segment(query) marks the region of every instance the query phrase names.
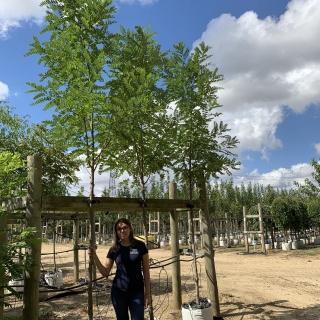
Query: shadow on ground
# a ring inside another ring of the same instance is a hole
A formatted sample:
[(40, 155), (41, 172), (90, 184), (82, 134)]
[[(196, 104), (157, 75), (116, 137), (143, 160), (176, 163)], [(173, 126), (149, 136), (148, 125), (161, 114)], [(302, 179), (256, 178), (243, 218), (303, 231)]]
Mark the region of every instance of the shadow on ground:
[(280, 300), (262, 304), (249, 304), (229, 302), (220, 304), (224, 311), (222, 315), (225, 320), (245, 320), (249, 319), (264, 320), (320, 320), (320, 305), (317, 305), (300, 309), (291, 308), (286, 306), (287, 300)]

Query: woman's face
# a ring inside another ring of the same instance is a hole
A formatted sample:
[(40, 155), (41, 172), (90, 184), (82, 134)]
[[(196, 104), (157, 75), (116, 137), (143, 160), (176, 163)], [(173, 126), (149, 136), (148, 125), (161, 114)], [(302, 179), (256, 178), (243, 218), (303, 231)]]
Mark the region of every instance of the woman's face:
[(120, 240), (122, 240), (128, 238), (130, 234), (130, 227), (126, 224), (122, 222), (119, 222), (117, 225), (116, 231), (117, 229), (117, 234)]

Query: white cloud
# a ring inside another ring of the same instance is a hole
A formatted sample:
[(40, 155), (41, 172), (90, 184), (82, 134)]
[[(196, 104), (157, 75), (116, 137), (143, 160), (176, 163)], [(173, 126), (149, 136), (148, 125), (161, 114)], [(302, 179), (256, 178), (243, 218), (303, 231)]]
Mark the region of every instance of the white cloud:
[(225, 111), (221, 117), (222, 121), (228, 124), (231, 129), (231, 135), (235, 135), (239, 139), (240, 143), (235, 151), (236, 153), (240, 154), (246, 150), (259, 151), (262, 153), (262, 158), (268, 160), (268, 150), (282, 148), (282, 143), (275, 135), (277, 127), (283, 120), (283, 110), (279, 107), (274, 107), (269, 109), (261, 108), (256, 108), (249, 106), (241, 110), (237, 110), (233, 112)]
[(318, 30), (320, 30), (320, 0), (292, 0), (287, 7), (287, 11), (278, 19), (269, 17), (262, 20), (252, 11), (245, 13), (237, 19), (229, 14), (224, 14), (210, 22), (200, 38), (193, 45), (197, 45), (202, 41), (213, 47), (210, 51), (212, 63), (219, 68), (219, 73), (223, 74), (225, 79), (221, 84), (224, 89), (218, 92), (219, 102), (224, 106), (221, 110), (233, 132), (239, 138), (241, 151), (246, 149), (261, 151), (263, 159), (268, 159), (268, 151), (281, 147), (281, 142), (276, 136), (277, 127), (283, 120), (283, 107), (287, 106), (298, 113), (304, 112), (310, 104), (320, 104), (320, 42), (318, 38)]
[(45, 14), (45, 7), (40, 7), (41, 0), (27, 0), (29, 1), (21, 0), (16, 0), (12, 1), (4, 0), (0, 0), (0, 38), (6, 38), (10, 29), (13, 28), (20, 27), (20, 23), (23, 21), (32, 23), (41, 24), (43, 21)]
[[(72, 186), (69, 190), (71, 196), (76, 196), (82, 185), (84, 188), (84, 194), (85, 196), (89, 196), (90, 192), (90, 177), (91, 177), (88, 169), (83, 167), (82, 166), (81, 170), (76, 173), (77, 176), (80, 180), (79, 185), (76, 186)], [(102, 193), (105, 188), (109, 189), (110, 177), (110, 172), (105, 172), (101, 174), (96, 173), (95, 176), (95, 184), (94, 189), (96, 197), (97, 196), (101, 196)], [(116, 186), (115, 186), (117, 189), (117, 184), (121, 182), (126, 179), (130, 178), (128, 174), (126, 173), (125, 172), (122, 176), (116, 179)]]
[(6, 100), (8, 98), (9, 94), (9, 90), (8, 86), (4, 83), (0, 81), (0, 101), (2, 100)]
[(316, 151), (317, 155), (319, 155), (320, 157), (320, 143), (316, 143), (315, 145), (314, 143), (314, 147)]
[(261, 174), (257, 169), (254, 170), (247, 175), (242, 174), (243, 171), (237, 172), (233, 172), (233, 175), (231, 177), (227, 176), (221, 176), (221, 180), (225, 181), (226, 180), (233, 179), (235, 185), (241, 185), (242, 182), (246, 187), (249, 183), (253, 184), (260, 184), (265, 186), (270, 185), (275, 188), (295, 189), (294, 180), (304, 185), (304, 180), (307, 178), (313, 182), (315, 182), (311, 175), (314, 170), (310, 164), (304, 163), (299, 163), (301, 164), (294, 165), (289, 168), (279, 168), (270, 172)]

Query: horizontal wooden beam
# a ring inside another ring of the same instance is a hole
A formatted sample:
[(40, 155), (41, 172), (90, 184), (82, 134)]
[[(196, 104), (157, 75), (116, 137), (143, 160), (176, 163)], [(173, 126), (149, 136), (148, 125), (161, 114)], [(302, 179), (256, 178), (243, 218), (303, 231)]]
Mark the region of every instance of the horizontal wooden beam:
[(262, 232), (260, 231), (243, 231), (243, 234), (262, 234)]
[[(274, 218), (277, 216), (273, 215), (262, 215), (262, 218)], [(249, 218), (259, 218), (259, 215), (247, 215), (244, 217)]]
[[(150, 211), (167, 212), (179, 208), (188, 208), (189, 206), (193, 206), (199, 209), (200, 203), (198, 200), (191, 201), (178, 199), (147, 199), (146, 203), (144, 204), (137, 198), (124, 198), (102, 197), (94, 197), (93, 202), (94, 210), (100, 212), (104, 211), (107, 212), (126, 212), (141, 211), (143, 206), (145, 205), (145, 211)], [(42, 211), (53, 211), (76, 212), (88, 212), (90, 202), (87, 197), (59, 196), (42, 196)]]
[[(41, 210), (46, 211), (82, 212), (89, 212), (89, 201), (87, 197), (61, 196), (42, 196), (42, 201)], [(93, 203), (95, 211), (126, 212), (141, 211), (144, 204), (137, 198), (123, 198), (101, 197), (95, 197)], [(167, 212), (173, 209), (188, 210), (192, 205), (194, 209), (200, 209), (200, 204), (199, 200), (195, 200), (191, 201), (178, 199), (148, 199), (145, 204), (145, 211), (152, 211)], [(26, 205), (27, 197), (23, 197), (21, 198), (16, 198), (2, 201), (2, 209), (7, 212), (12, 212), (16, 210), (26, 210)], [(15, 213), (14, 213), (14, 215), (20, 215)]]
[(25, 210), (26, 208), (27, 197), (25, 196), (26, 197), (12, 198), (14, 199), (3, 200), (1, 205), (3, 210), (8, 212), (16, 210)]

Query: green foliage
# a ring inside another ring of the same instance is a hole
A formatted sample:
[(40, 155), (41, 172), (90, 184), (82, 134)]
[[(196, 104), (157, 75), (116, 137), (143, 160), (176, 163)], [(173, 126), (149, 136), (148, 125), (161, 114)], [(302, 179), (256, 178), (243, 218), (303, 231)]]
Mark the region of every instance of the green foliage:
[(46, 67), (46, 71), (40, 75), (40, 81), (44, 84), (28, 83), (32, 88), (29, 92), (35, 94), (33, 105), (44, 104), (44, 109), (54, 108), (55, 113), (51, 121), (44, 121), (46, 136), (50, 140), (55, 141), (58, 145), (70, 150), (70, 156), (75, 157), (85, 155), (85, 166), (91, 168), (91, 174), (95, 172), (100, 162), (101, 155), (110, 144), (112, 140), (112, 131), (110, 127), (110, 122), (112, 113), (110, 105), (108, 104), (107, 83), (103, 76), (107, 73), (108, 63), (114, 46), (113, 35), (109, 33), (109, 27), (113, 22), (113, 16), (117, 9), (112, 5), (112, 0), (93, 1), (69, 0), (63, 2), (49, 1), (42, 2), (48, 9), (46, 19), (47, 25), (41, 32), (50, 34), (50, 40), (42, 43), (35, 37), (27, 56), (36, 54), (40, 56), (39, 63)]
[(316, 227), (320, 227), (320, 199), (318, 198), (314, 198), (316, 199), (313, 199), (307, 203), (307, 208), (310, 226)]
[[(79, 161), (74, 159), (72, 155), (66, 152), (65, 148), (58, 143), (47, 136), (45, 128), (40, 125), (32, 125), (28, 122), (27, 117), (21, 118), (14, 113), (14, 109), (4, 104), (0, 109), (0, 152), (5, 152), (1, 159), (8, 158), (5, 162), (10, 168), (10, 157), (7, 156), (9, 152), (12, 156), (12, 160), (15, 161), (19, 154), (20, 160), (23, 164), (14, 173), (15, 177), (11, 176), (11, 183), (16, 185), (15, 190), (11, 195), (16, 196), (21, 196), (26, 188), (27, 170), (25, 163), (28, 155), (41, 155), (43, 161), (42, 174), (43, 194), (57, 195), (66, 194), (68, 184), (78, 181), (73, 172), (79, 167)], [(20, 180), (19, 184), (17, 179)]]
[[(258, 218), (251, 218), (247, 220), (248, 230), (260, 230), (260, 223)], [(275, 225), (274, 220), (271, 218), (263, 218), (264, 230), (272, 230), (272, 229)], [(248, 215), (258, 215), (259, 213), (258, 205), (255, 205), (248, 210)], [(261, 205), (262, 213), (264, 215), (271, 215), (271, 207), (266, 205)]]
[[(190, 191), (189, 197), (192, 197), (192, 190), (195, 185), (204, 174), (204, 180), (208, 180), (211, 176), (216, 177), (220, 173), (231, 173), (229, 169), (236, 169), (240, 163), (235, 160), (234, 155), (230, 150), (237, 146), (239, 140), (226, 134), (230, 130), (221, 120), (219, 123), (213, 120), (221, 115), (213, 111), (219, 107), (216, 95), (218, 88), (215, 84), (223, 79), (222, 75), (218, 75), (218, 70), (211, 71), (208, 61), (209, 57), (208, 52), (211, 48), (202, 43), (191, 53), (181, 41), (180, 43), (174, 46), (171, 58), (168, 64), (167, 73), (165, 80), (170, 94), (176, 105), (174, 114), (175, 118), (174, 126), (175, 132), (172, 142), (173, 148), (173, 156), (172, 167), (175, 173), (177, 180), (181, 180), (187, 183)], [(213, 121), (213, 129), (210, 129), (210, 125)]]
[(119, 45), (110, 65), (111, 72), (110, 97), (112, 104), (118, 107), (115, 117), (117, 123), (121, 122), (121, 126), (114, 126), (114, 133), (117, 147), (113, 151), (111, 166), (118, 169), (118, 175), (126, 171), (134, 179), (134, 183), (139, 186), (142, 198), (145, 198), (146, 185), (152, 174), (159, 173), (169, 164), (168, 151), (171, 147), (168, 143), (169, 133), (169, 119), (167, 115), (167, 107), (168, 101), (165, 89), (161, 87), (160, 83), (163, 75), (163, 70), (167, 52), (163, 53), (154, 39), (155, 33), (150, 33), (150, 28), (145, 29), (136, 26), (135, 31), (127, 30), (121, 27), (117, 40)]
[[(24, 250), (30, 248), (32, 244), (41, 242), (41, 238), (37, 238), (37, 232), (36, 228), (27, 228), (22, 232), (14, 232), (10, 235), (12, 236), (11, 241), (6, 244), (0, 244), (0, 252), (1, 270), (5, 272), (0, 272), (0, 286), (2, 286), (21, 299), (21, 295), (9, 286), (8, 283), (9, 281), (22, 278), (25, 271), (30, 269), (32, 266), (33, 260), (32, 262), (31, 256)], [(1, 233), (6, 232), (6, 230), (0, 230)]]
[(286, 197), (279, 197), (274, 200), (271, 207), (271, 212), (274, 216), (275, 222), (278, 228), (286, 231), (291, 230), (296, 232), (299, 231), (304, 231), (308, 226), (307, 206), (303, 200), (298, 198), (288, 196)]
[(320, 196), (320, 161), (316, 161), (315, 159), (312, 159), (310, 163), (314, 170), (312, 174), (312, 176), (315, 181), (315, 183), (313, 183), (310, 179), (306, 178), (304, 181), (304, 184), (295, 181), (294, 183), (299, 187), (301, 193), (305, 194), (306, 195), (311, 198), (315, 198)]
[(0, 189), (0, 198), (8, 198), (14, 196), (21, 196), (21, 189), (26, 183), (27, 177), (23, 172), (25, 168), (25, 163), (21, 160), (21, 156), (17, 153), (13, 154), (8, 151), (0, 152), (0, 182), (1, 180)]
[(0, 102), (0, 152), (7, 151), (12, 153), (17, 152), (17, 150), (21, 145), (21, 143), (29, 133), (30, 127), (29, 122), (27, 117), (22, 118), (14, 114), (14, 109), (10, 107), (4, 102)]

